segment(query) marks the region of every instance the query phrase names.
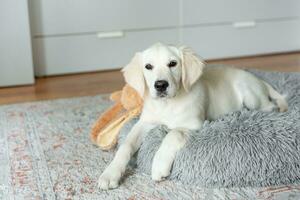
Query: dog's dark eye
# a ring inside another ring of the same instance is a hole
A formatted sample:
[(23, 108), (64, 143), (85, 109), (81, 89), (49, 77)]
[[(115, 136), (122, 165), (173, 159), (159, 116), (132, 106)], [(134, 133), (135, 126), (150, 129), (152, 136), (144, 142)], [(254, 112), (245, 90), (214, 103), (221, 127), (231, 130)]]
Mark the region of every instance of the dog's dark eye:
[(177, 61), (173, 60), (169, 62), (168, 67), (175, 67), (177, 65)]
[(153, 68), (154, 67), (150, 64), (146, 64), (145, 67), (147, 70), (152, 70)]

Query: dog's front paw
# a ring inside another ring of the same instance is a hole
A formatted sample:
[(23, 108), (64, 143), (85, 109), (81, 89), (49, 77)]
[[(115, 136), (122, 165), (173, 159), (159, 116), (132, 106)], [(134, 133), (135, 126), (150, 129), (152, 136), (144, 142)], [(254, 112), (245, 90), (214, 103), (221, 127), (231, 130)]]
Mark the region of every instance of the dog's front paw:
[(122, 173), (117, 170), (112, 170), (108, 169), (103, 172), (98, 181), (98, 187), (103, 190), (113, 189), (118, 187), (120, 178)]
[(164, 159), (163, 153), (157, 152), (154, 157), (152, 165), (152, 180), (156, 181), (160, 181), (164, 180), (167, 176), (169, 176), (172, 164), (172, 163), (173, 162), (168, 159)]

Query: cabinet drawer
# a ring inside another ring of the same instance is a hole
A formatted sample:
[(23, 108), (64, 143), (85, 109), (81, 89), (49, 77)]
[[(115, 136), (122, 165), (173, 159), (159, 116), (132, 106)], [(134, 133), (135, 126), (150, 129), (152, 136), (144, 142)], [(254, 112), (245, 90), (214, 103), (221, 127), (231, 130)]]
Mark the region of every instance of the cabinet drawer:
[(243, 28), (239, 29), (234, 27), (231, 25), (207, 26), (192, 27), (188, 28), (183, 28), (182, 33), (182, 42), (186, 45), (193, 47), (199, 55), (206, 59), (230, 57), (260, 54), (287, 51), (300, 50), (300, 20), (287, 20), (285, 21), (277, 21), (257, 23), (255, 27)]
[(300, 16), (300, 1), (298, 0), (235, 0), (184, 0), (182, 4), (183, 21), (183, 25), (188, 25), (206, 23), (218, 23), (231, 22), (252, 20), (256, 20), (282, 18), (289, 18), (293, 17)]
[(30, 5), (32, 28), (33, 35), (50, 35), (76, 33), (88, 33), (100, 31), (125, 30), (140, 29), (158, 27), (168, 27), (178, 25), (178, 20), (179, 6), (178, 0), (166, 0), (162, 1), (158, 0), (145, 1), (137, 0), (60, 0), (30, 0)]
[(88, 35), (68, 36), (36, 38), (33, 41), (34, 60), (36, 72), (39, 76), (44, 75), (49, 75), (70, 73), (95, 71), (120, 68), (127, 64), (133, 56), (135, 52), (143, 50), (154, 43), (160, 41), (167, 43), (177, 43), (178, 39), (178, 32), (174, 29), (166, 29), (162, 30), (143, 31), (135, 32), (125, 32), (124, 37), (114, 38), (106, 38), (102, 39), (98, 38), (96, 34), (92, 35)]

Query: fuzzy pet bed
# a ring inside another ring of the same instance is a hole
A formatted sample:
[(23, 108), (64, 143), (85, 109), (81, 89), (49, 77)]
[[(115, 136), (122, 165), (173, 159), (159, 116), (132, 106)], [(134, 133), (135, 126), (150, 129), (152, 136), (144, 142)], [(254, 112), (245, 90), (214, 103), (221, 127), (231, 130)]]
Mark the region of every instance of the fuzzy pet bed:
[[(206, 121), (201, 129), (195, 132), (191, 132), (189, 139), (184, 148), (177, 155), (171, 173), (168, 179), (181, 181), (186, 184), (195, 184), (199, 186), (212, 187), (227, 187), (264, 186), (300, 183), (300, 73), (292, 73), (264, 72), (251, 70), (252, 73), (269, 83), (281, 93), (286, 95), (286, 98), (289, 104), (289, 110), (284, 113), (272, 112), (250, 111), (246, 109), (223, 116), (215, 121)], [(163, 126), (158, 126), (145, 135), (142, 146), (137, 153), (135, 159), (132, 163), (136, 164), (137, 172), (149, 174), (151, 173), (152, 160), (164, 137), (169, 130)], [(120, 144), (136, 121), (137, 120), (133, 120), (124, 127), (120, 135)]]

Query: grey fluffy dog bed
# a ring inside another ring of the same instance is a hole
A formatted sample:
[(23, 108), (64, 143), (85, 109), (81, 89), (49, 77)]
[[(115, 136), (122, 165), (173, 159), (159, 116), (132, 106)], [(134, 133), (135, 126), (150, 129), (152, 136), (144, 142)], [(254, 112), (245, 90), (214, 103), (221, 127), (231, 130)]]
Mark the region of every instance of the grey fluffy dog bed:
[[(195, 184), (199, 186), (212, 187), (225, 187), (264, 186), (296, 183), (300, 183), (300, 73), (292, 73), (264, 72), (251, 70), (251, 72), (269, 83), (281, 93), (287, 95), (286, 98), (289, 104), (289, 110), (284, 113), (272, 112), (250, 111), (246, 109), (225, 115), (215, 121), (206, 121), (200, 131), (191, 132), (188, 142), (184, 148), (178, 153), (172, 168), (171, 174), (168, 179), (180, 181), (187, 184)], [(164, 137), (169, 130), (163, 126), (159, 126), (145, 135), (142, 145), (136, 155), (136, 169), (138, 173), (151, 173), (152, 160)], [(120, 140), (122, 141), (136, 120), (133, 120), (125, 126), (120, 135)]]

